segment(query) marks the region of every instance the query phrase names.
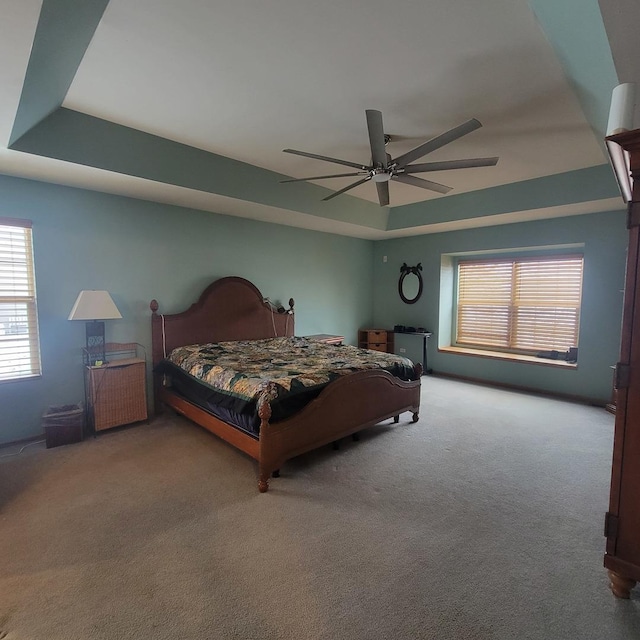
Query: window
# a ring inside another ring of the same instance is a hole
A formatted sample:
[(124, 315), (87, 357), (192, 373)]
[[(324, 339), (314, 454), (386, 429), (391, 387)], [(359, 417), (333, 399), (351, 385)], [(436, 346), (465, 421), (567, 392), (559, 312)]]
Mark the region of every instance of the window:
[(0, 382), (39, 375), (41, 371), (37, 320), (31, 222), (23, 220), (0, 219)]
[(533, 354), (545, 350), (567, 351), (571, 347), (577, 347), (578, 339), (583, 265), (582, 255), (548, 257), (459, 261), (458, 266), (458, 294), (456, 344), (463, 346), (502, 350), (516, 353)]

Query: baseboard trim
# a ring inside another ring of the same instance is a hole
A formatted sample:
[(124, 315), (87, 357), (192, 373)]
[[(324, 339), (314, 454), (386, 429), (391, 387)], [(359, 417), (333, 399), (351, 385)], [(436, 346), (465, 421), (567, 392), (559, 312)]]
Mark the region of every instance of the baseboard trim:
[(22, 445), (30, 443), (34, 441), (41, 440), (46, 436), (42, 433), (37, 435), (31, 436), (27, 438), (17, 440), (4, 443), (0, 443), (0, 449), (8, 448), (9, 447)]
[(471, 383), (486, 386), (522, 392), (562, 400), (593, 406), (605, 408), (608, 401), (577, 395), (554, 392), (516, 384), (495, 382), (484, 379), (456, 374), (433, 370), (432, 375)]

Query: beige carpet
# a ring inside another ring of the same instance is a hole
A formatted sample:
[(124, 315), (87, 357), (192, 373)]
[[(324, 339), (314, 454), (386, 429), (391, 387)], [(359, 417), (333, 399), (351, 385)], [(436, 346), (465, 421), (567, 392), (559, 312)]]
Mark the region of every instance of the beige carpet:
[(387, 424), (365, 431), (360, 442), (345, 440), (339, 452), (327, 448), (288, 463), (264, 496), (256, 491), (256, 463), (180, 417), (164, 417), (149, 424), (108, 432), (86, 442), (48, 450), (37, 444), (15, 457), (0, 458), (0, 640), (180, 639), (230, 638), (247, 639), (566, 639), (622, 640), (640, 637), (640, 589), (627, 602), (611, 595), (602, 563), (612, 444), (613, 417), (601, 409), (430, 377), (424, 379), (421, 420), (413, 425), (406, 413), (399, 425)]

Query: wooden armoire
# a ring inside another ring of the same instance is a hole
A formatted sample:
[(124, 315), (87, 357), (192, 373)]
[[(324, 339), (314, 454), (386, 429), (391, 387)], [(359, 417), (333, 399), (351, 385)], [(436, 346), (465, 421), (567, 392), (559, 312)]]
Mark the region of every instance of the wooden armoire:
[(622, 598), (629, 598), (631, 589), (640, 581), (640, 129), (610, 136), (607, 140), (615, 142), (629, 153), (633, 181), (632, 196), (628, 206), (629, 244), (628, 248), (620, 358), (615, 371), (616, 405), (615, 432), (609, 508), (605, 520), (606, 552), (603, 565), (608, 569), (613, 594)]

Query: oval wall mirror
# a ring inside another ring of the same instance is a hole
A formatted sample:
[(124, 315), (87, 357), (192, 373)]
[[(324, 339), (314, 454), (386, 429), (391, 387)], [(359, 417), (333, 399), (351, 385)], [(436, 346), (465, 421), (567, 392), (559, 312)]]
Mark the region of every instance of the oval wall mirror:
[(410, 267), (403, 263), (401, 269), (401, 274), (398, 286), (399, 294), (402, 300), (408, 304), (414, 304), (420, 297), (423, 290), (423, 281), (421, 273), (422, 269), (421, 262), (414, 267)]

